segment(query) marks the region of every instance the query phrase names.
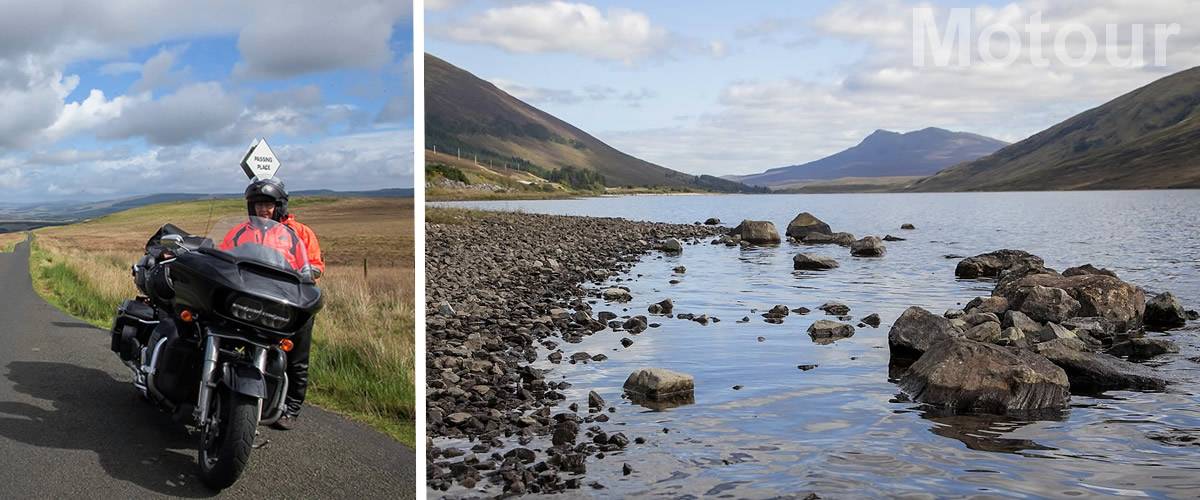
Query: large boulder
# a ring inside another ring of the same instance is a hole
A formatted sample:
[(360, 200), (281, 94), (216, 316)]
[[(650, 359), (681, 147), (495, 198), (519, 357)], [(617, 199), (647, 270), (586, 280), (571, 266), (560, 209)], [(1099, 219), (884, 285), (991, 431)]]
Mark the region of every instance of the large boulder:
[(795, 217), (788, 225), (786, 229), (786, 235), (799, 239), (803, 239), (807, 234), (815, 232), (815, 233), (832, 234), (831, 228), (827, 224), (811, 214), (807, 212), (802, 212)]
[(740, 236), (740, 240), (753, 244), (777, 244), (781, 242), (781, 238), (773, 223), (769, 221), (760, 221), (744, 220), (729, 233)]
[(1078, 275), (1067, 277), (1054, 274), (1031, 274), (1012, 281), (999, 283), (992, 295), (1004, 296), (1009, 302), (1010, 308), (1021, 310), (1026, 312), (1022, 304), (1030, 290), (1038, 286), (1065, 290), (1080, 305), (1073, 315), (1084, 317), (1101, 317), (1111, 322), (1117, 332), (1122, 332), (1140, 327), (1144, 310), (1146, 306), (1144, 293), (1140, 288), (1111, 276), (1091, 274)]
[(998, 277), (1001, 271), (1012, 268), (1020, 264), (1026, 264), (1036, 267), (1044, 267), (1044, 262), (1040, 257), (1020, 250), (1003, 249), (996, 251), (978, 255), (964, 259), (956, 266), (955, 275), (960, 278), (982, 278), (989, 277), (994, 278)]
[(1118, 358), (1108, 354), (1089, 352), (1078, 348), (1078, 341), (1071, 342), (1072, 339), (1059, 339), (1033, 345), (1033, 350), (1065, 370), (1069, 378), (1072, 392), (1084, 394), (1094, 394), (1112, 390), (1163, 390), (1167, 384), (1165, 380), (1156, 376), (1147, 368)]
[(964, 310), (969, 313), (992, 313), (998, 315), (1002, 315), (1009, 309), (1008, 301), (1004, 297), (992, 296), (986, 297), (977, 297), (968, 302), (964, 307)]
[(664, 400), (693, 395), (694, 391), (694, 379), (691, 375), (660, 368), (645, 368), (637, 370), (630, 374), (623, 386), (625, 391), (640, 398), (651, 400)]
[(1184, 326), (1187, 320), (1187, 316), (1182, 305), (1171, 292), (1163, 292), (1146, 303), (1144, 314), (1144, 325), (1149, 329), (1157, 331), (1163, 331)]
[(801, 270), (826, 270), (839, 267), (838, 262), (834, 259), (829, 257), (806, 253), (800, 253), (793, 257), (794, 269)]
[(900, 379), (900, 387), (911, 395), (916, 401), (959, 411), (1002, 414), (1032, 412), (1065, 408), (1069, 398), (1069, 383), (1066, 372), (1043, 357), (1026, 350), (1014, 350), (961, 338), (952, 338), (935, 346), (923, 355)]
[(1074, 331), (1068, 329), (1056, 323), (1048, 322), (1040, 329), (1035, 332), (1029, 332), (1034, 334), (1036, 342), (1046, 342), (1058, 339), (1069, 339), (1080, 340)]
[(1002, 333), (1000, 324), (997, 322), (982, 322), (968, 329), (964, 334), (964, 337), (978, 342), (998, 344)]
[(1076, 316), (1080, 308), (1080, 303), (1072, 297), (1066, 290), (1035, 285), (1024, 293), (1019, 310), (1027, 315), (1035, 321), (1060, 323), (1072, 317)]
[(1002, 327), (1006, 328), (1011, 327), (1015, 327), (1020, 329), (1025, 332), (1035, 332), (1041, 329), (1041, 323), (1035, 321), (1025, 314), (1019, 311), (1010, 310), (1006, 312), (1002, 321)]
[(1105, 344), (1113, 344), (1115, 333), (1115, 329), (1111, 321), (1101, 317), (1076, 317), (1063, 322), (1062, 326), (1072, 330), (1078, 334), (1082, 334)]
[(875, 236), (868, 236), (856, 241), (851, 244), (851, 255), (858, 257), (881, 257), (885, 255), (886, 251), (885, 247), (880, 239)]
[(915, 360), (935, 345), (955, 337), (962, 335), (962, 331), (952, 325), (950, 320), (934, 314), (922, 308), (914, 306), (905, 310), (895, 321), (887, 336), (892, 359)]

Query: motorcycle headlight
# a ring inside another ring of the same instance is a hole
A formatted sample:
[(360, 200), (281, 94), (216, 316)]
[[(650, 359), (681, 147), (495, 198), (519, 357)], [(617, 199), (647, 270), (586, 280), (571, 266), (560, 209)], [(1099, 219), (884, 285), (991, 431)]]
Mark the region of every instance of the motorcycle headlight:
[(237, 296), (230, 304), (230, 314), (235, 318), (249, 323), (256, 324), (274, 330), (280, 330), (287, 326), (292, 320), (292, 309), (286, 305), (271, 301), (245, 296)]

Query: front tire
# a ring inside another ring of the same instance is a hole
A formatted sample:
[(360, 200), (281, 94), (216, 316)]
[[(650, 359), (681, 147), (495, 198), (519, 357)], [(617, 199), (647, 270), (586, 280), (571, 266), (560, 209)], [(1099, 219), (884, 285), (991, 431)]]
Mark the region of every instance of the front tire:
[(224, 388), (213, 395), (209, 414), (212, 421), (202, 429), (199, 456), (200, 475), (203, 483), (211, 488), (219, 490), (229, 487), (238, 479), (248, 464), (258, 422), (258, 399)]

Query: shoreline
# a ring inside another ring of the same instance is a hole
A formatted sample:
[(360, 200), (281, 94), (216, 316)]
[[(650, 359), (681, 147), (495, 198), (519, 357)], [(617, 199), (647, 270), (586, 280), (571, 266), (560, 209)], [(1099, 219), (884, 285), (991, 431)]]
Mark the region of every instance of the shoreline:
[[(540, 348), (553, 349), (607, 328), (604, 322), (592, 318), (590, 301), (595, 294), (592, 286), (625, 272), (656, 248), (657, 241), (674, 237), (689, 243), (727, 232), (728, 227), (627, 221), (623, 219), (479, 211), (439, 208), (430, 211), (439, 223), (427, 224), (426, 266), (427, 382), (428, 488), (432, 491), (475, 486), (484, 480), (507, 492), (552, 493), (581, 487), (584, 477), (566, 477), (580, 472), (587, 457), (604, 448), (587, 442), (578, 428), (597, 419), (596, 413), (555, 408), (564, 397), (559, 391), (571, 386), (569, 381), (549, 381), (542, 370), (531, 368)], [(436, 438), (467, 438), (476, 443), (470, 449), (438, 448), (432, 444)], [(552, 434), (556, 446), (536, 452), (523, 446)], [(503, 456), (492, 452), (512, 447)]]

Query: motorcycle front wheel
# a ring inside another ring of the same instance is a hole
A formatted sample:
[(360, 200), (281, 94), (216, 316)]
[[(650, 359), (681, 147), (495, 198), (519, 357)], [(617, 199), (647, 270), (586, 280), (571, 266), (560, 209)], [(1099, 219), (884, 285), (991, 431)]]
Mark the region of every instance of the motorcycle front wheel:
[(210, 423), (203, 428), (201, 435), (201, 444), (198, 456), (202, 482), (210, 488), (220, 490), (232, 485), (240, 476), (248, 464), (258, 422), (258, 399), (223, 388), (213, 395), (210, 405)]

